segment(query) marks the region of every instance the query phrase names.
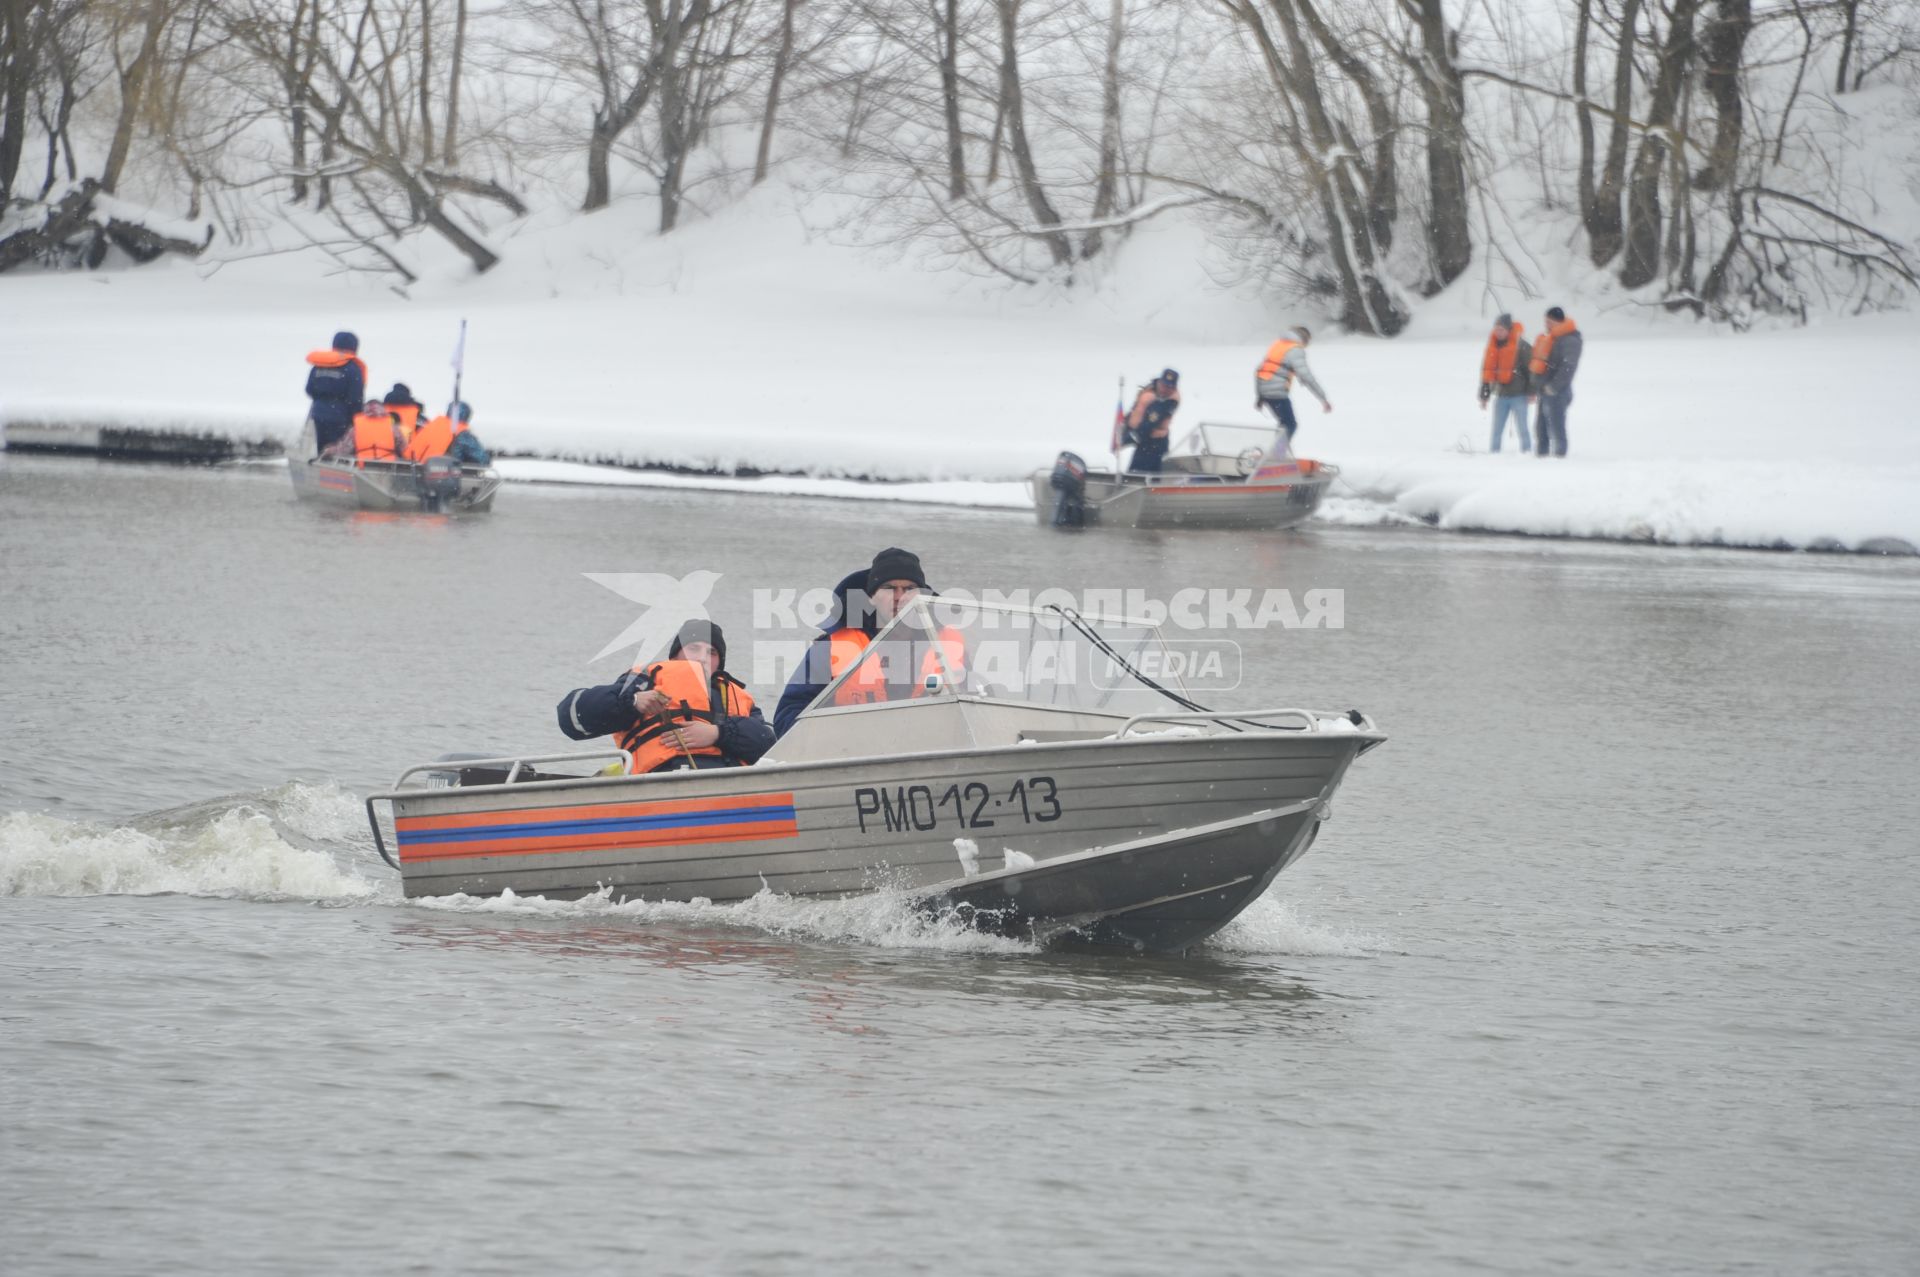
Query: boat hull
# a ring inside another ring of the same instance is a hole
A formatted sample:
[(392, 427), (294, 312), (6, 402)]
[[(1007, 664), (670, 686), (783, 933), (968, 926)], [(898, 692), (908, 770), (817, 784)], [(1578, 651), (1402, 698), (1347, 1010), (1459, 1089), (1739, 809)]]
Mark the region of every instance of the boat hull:
[[(389, 800), (406, 896), (513, 893), (563, 899), (605, 890), (614, 899), (732, 901), (766, 890), (798, 896), (836, 896), (896, 888), (982, 914), (983, 925), (1048, 941), (1069, 935), (1148, 948), (1181, 948), (1232, 918), (1302, 851), (1352, 758), (1383, 739), (1370, 731), (1251, 731), (1211, 736), (1146, 736), (709, 771), (396, 791)], [(1023, 911), (1008, 912), (1004, 881), (1034, 882)]]
[(392, 512), (490, 513), (501, 478), (490, 467), (461, 467), (459, 491), (451, 498), (434, 500), (423, 493), (420, 468), (410, 463), (315, 456), (310, 422), (294, 454), (289, 456), (288, 467), (295, 494), (302, 499), (341, 509)]
[[(1297, 525), (1314, 514), (1337, 472), (1331, 467), (1319, 467), (1312, 471), (1293, 475), (1242, 480), (1184, 476), (1154, 477), (1091, 473), (1086, 478), (1083, 523), (1088, 526), (1132, 528), (1220, 528), (1279, 529)], [(1051, 484), (1051, 471), (1037, 471), (1030, 480), (1037, 520), (1043, 525), (1053, 525), (1059, 492)]]

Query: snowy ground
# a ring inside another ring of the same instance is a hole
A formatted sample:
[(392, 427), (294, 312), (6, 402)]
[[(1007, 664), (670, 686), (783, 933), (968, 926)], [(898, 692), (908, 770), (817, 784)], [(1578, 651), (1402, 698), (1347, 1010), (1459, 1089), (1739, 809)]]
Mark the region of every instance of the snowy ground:
[[(1183, 371), (1183, 419), (1252, 422), (1252, 365), (1292, 316), (1268, 311), (1255, 296), (1207, 287), (1196, 234), (1175, 224), (1137, 235), (1118, 271), (1074, 296), (982, 288), (827, 242), (772, 190), (728, 214), (659, 240), (621, 208), (502, 242), (505, 263), (483, 278), (445, 261), (404, 299), (365, 279), (320, 277), (311, 259), (284, 257), (78, 275), (0, 276), (0, 417), (13, 421), (74, 421), (292, 436), (304, 409), (302, 356), (343, 326), (357, 330), (377, 390), (402, 379), (429, 403), (446, 398), (457, 320), (471, 320), (465, 389), (488, 445), (547, 457), (924, 481), (865, 495), (1000, 506), (1025, 504), (1012, 481), (1065, 448), (1102, 455), (1120, 374), (1131, 388), (1166, 363)], [(1735, 336), (1618, 300), (1603, 314), (1563, 298), (1589, 337), (1571, 416), (1572, 458), (1559, 462), (1484, 453), (1488, 418), (1474, 403), (1479, 353), (1492, 313), (1511, 308), (1535, 333), (1544, 301), (1497, 297), (1470, 276), (1424, 308), (1409, 335), (1390, 342), (1320, 334), (1311, 357), (1338, 410), (1326, 416), (1304, 395), (1300, 452), (1343, 464), (1347, 481), (1329, 513), (1342, 520), (1412, 517), (1454, 528), (1762, 546), (1872, 548), (1892, 539), (1920, 546), (1920, 418), (1903, 377), (1920, 349), (1920, 318), (1897, 314)], [(747, 483), (748, 490), (862, 494), (853, 488), (788, 479)], [(567, 479), (530, 461), (515, 463), (513, 478)]]

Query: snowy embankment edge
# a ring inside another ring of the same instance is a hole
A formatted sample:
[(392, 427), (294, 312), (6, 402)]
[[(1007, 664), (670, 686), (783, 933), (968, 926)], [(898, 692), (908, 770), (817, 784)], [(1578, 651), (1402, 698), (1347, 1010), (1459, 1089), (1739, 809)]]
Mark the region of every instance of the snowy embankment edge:
[[(1660, 459), (1539, 458), (1521, 454), (1352, 455), (1338, 459), (1342, 473), (1314, 521), (1341, 526), (1426, 525), (1444, 530), (1668, 545), (1920, 555), (1920, 465), (1873, 467), (1839, 462)], [(1008, 512), (1032, 509), (1026, 481), (995, 478), (879, 482), (812, 474), (712, 475), (595, 464), (562, 457), (502, 457), (496, 466), (511, 483), (682, 490), (924, 504)], [(199, 438), (251, 449), (275, 437), (252, 421), (122, 421), (112, 425), (66, 425), (38, 414), (0, 426), (0, 431), (28, 430), (69, 437), (68, 451), (101, 451), (99, 431), (158, 440)]]

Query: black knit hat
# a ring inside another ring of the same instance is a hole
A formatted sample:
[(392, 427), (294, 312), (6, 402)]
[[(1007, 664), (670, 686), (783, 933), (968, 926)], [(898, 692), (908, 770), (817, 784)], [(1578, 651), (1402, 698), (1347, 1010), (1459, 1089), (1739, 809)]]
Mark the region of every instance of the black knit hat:
[(1555, 306), (1548, 309), (1545, 313), (1547, 319), (1556, 322), (1563, 321), (1566, 317), (1564, 309), (1559, 306)]
[(727, 656), (726, 642), (721, 627), (709, 621), (694, 619), (684, 623), (674, 638), (668, 654), (669, 659), (678, 658), (686, 644), (698, 642), (710, 644), (718, 655), (721, 669), (725, 669)]
[(1513, 317), (1511, 313), (1503, 312), (1498, 315), (1494, 321), (1494, 327), (1501, 328), (1511, 328), (1513, 325)]
[(875, 556), (866, 576), (866, 594), (873, 597), (886, 582), (897, 580), (908, 580), (922, 589), (927, 589), (928, 585), (918, 556), (909, 551), (895, 547), (888, 547)]
[(413, 397), (409, 387), (404, 383), (395, 383), (385, 396), (384, 403), (391, 405), (409, 405), (416, 402)]
[(356, 335), (349, 331), (340, 331), (335, 334), (332, 340), (332, 348), (339, 351), (357, 353), (359, 341)]

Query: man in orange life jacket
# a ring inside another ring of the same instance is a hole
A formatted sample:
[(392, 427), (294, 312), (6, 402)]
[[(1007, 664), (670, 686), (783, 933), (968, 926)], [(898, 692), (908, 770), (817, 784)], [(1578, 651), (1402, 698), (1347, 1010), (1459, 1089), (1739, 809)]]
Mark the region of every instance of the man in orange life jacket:
[(1536, 424), (1536, 456), (1566, 456), (1568, 448), (1567, 431), (1567, 413), (1573, 397), (1572, 385), (1583, 351), (1583, 336), (1561, 307), (1555, 306), (1545, 312), (1546, 330), (1534, 347), (1530, 367), (1538, 405)]
[(719, 625), (692, 619), (681, 626), (665, 660), (639, 666), (615, 683), (572, 691), (556, 706), (560, 730), (573, 740), (586, 740), (609, 735), (628, 756), (630, 774), (747, 765), (756, 762), (774, 743), (774, 734), (744, 686), (725, 671), (726, 643)]
[(400, 434), (400, 439), (403, 450), (410, 441), (417, 426), (421, 423), (425, 406), (414, 399), (408, 386), (404, 383), (395, 383), (385, 396), (383, 402), (395, 418)]
[(1272, 343), (1256, 371), (1256, 410), (1264, 406), (1274, 414), (1290, 445), (1298, 426), (1290, 395), (1296, 378), (1322, 402), (1324, 412), (1333, 412), (1333, 406), (1306, 364), (1306, 349), (1310, 342), (1310, 330), (1304, 326), (1294, 326), (1286, 335)]
[(314, 424), (316, 455), (346, 436), (352, 428), (353, 419), (366, 394), (366, 366), (357, 354), (358, 338), (353, 332), (344, 331), (334, 334), (330, 350), (311, 352), (306, 358), (311, 367), (305, 390), (311, 401), (310, 418)]
[[(775, 737), (784, 735), (833, 679), (862, 658), (878, 633), (923, 592), (931, 594), (917, 554), (891, 546), (877, 554), (869, 567), (849, 574), (834, 587), (836, 604), (783, 692), (775, 712)], [(866, 701), (911, 697), (924, 691), (925, 666), (931, 661), (932, 636), (917, 633), (904, 644), (920, 661), (871, 661), (862, 671), (873, 676), (843, 686), (842, 691)], [(958, 634), (943, 631), (937, 640), (948, 666), (958, 668), (964, 656)]]
[(1532, 345), (1524, 339), (1522, 326), (1514, 322), (1511, 314), (1503, 313), (1496, 318), (1483, 357), (1478, 397), (1482, 409), (1493, 406), (1491, 452), (1500, 453), (1506, 420), (1512, 415), (1517, 432), (1519, 450), (1523, 455), (1532, 449), (1528, 428), (1529, 365), (1532, 355)]
[(1179, 406), (1178, 371), (1168, 368), (1157, 378), (1141, 387), (1125, 422), (1127, 430), (1134, 440), (1135, 446), (1128, 468), (1133, 473), (1159, 473), (1170, 442), (1171, 420)]
[(361, 412), (352, 418), (352, 433), (342, 440), (340, 449), (361, 461), (372, 460), (391, 461), (399, 459), (406, 444), (400, 435), (396, 419), (386, 404), (378, 400), (368, 400)]

